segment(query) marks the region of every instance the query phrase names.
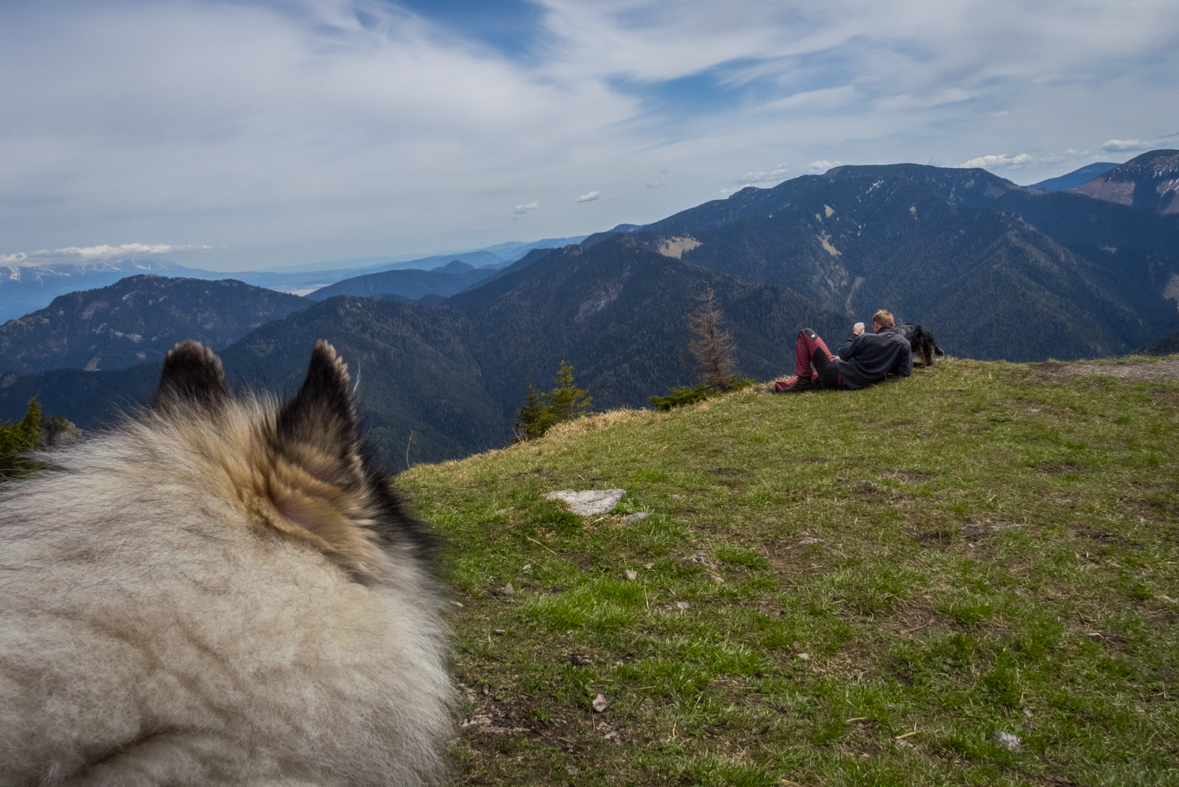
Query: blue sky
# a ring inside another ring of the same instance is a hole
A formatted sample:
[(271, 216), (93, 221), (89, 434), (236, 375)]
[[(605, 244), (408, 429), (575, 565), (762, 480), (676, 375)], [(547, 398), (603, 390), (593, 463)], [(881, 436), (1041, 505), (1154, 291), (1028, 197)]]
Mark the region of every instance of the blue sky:
[(232, 270), (380, 255), (423, 254), (598, 231), (620, 223), (645, 223), (749, 185), (765, 186), (835, 165), (908, 162), (981, 166), (1018, 183), (1030, 183), (1098, 160), (1123, 161), (1154, 147), (1179, 147), (1179, 4), (1171, 0), (936, 0), (833, 0), (829, 2), (585, 0), (470, 2), (466, 0), (16, 0), (0, 8), (0, 262), (158, 255), (193, 267)]

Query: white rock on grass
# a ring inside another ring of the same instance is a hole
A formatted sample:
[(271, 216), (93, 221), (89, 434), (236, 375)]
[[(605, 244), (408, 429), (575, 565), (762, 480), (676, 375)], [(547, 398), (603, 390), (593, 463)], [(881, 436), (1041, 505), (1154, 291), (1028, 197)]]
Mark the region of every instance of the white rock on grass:
[(1007, 733), (1002, 733), (997, 731), (991, 734), (989, 739), (994, 741), (1004, 748), (1009, 750), (1009, 752), (1019, 752), (1020, 748), (1020, 736)]
[(607, 490), (587, 490), (583, 491), (563, 490), (550, 492), (545, 495), (546, 499), (563, 501), (568, 505), (571, 512), (581, 516), (590, 516), (610, 513), (626, 495), (625, 489), (609, 489)]

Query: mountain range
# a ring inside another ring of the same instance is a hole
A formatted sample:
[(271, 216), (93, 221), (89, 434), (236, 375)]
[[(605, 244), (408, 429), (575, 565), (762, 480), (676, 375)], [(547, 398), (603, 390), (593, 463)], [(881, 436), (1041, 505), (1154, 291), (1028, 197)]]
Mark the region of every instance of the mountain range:
[[(57, 296), (75, 291), (104, 287), (130, 275), (145, 273), (194, 279), (223, 280), (227, 273), (185, 267), (167, 260), (147, 258), (110, 260), (79, 263), (41, 263), (0, 265), (0, 323), (45, 307)], [(486, 249), (406, 260), (390, 258), (368, 258), (313, 265), (296, 266), (260, 271), (245, 271), (232, 274), (234, 278), (254, 286), (303, 295), (345, 279), (390, 270), (430, 270), (442, 267), (456, 260), (476, 268), (501, 268), (509, 265), (535, 248), (550, 249), (581, 241), (585, 236), (571, 238), (550, 238), (537, 241), (505, 243)]]
[(1137, 157), (1072, 189), (1076, 192), (1094, 198), (1168, 215), (1179, 215), (1179, 150), (1157, 150)]
[[(220, 353), (236, 384), (293, 390), (311, 346), (321, 337), (334, 343), (352, 368), (378, 453), (393, 466), (458, 457), (510, 440), (512, 416), (524, 398), (526, 378), (543, 391), (563, 358), (574, 364), (577, 385), (591, 391), (596, 409), (645, 406), (649, 396), (692, 381), (685, 317), (708, 286), (715, 291), (736, 340), (740, 373), (763, 380), (790, 373), (795, 335), (802, 326), (815, 328), (836, 350), (851, 324), (883, 306), (930, 329), (950, 354), (1013, 360), (1067, 359), (1125, 354), (1179, 328), (1179, 216), (1154, 209), (1090, 197), (1083, 193), (1024, 188), (979, 169), (949, 169), (905, 164), (837, 168), (765, 189), (748, 188), (644, 226), (624, 225), (555, 250), (536, 249), (446, 298), (435, 293), (413, 302), (382, 290), (407, 277), (376, 273), (351, 280), (367, 297), (321, 293), (323, 299), (251, 330)], [(20, 416), (30, 396), (38, 395), (46, 411), (67, 416), (85, 428), (102, 424), (119, 408), (147, 400), (158, 375), (158, 366), (143, 365), (108, 371), (61, 369), (40, 374), (5, 373), (0, 379), (0, 419)], [(1135, 159), (1098, 177), (1150, 179), (1159, 171)], [(430, 275), (459, 278), (474, 271), (453, 262)]]
[(197, 340), (218, 351), (254, 329), (309, 305), (304, 298), (248, 285), (236, 280), (207, 281), (180, 278), (172, 279), (150, 274), (128, 277), (106, 287), (57, 296), (48, 307), (0, 325), (0, 370), (30, 373), (70, 367), (90, 371), (118, 369), (162, 358), (175, 343), (189, 339)]

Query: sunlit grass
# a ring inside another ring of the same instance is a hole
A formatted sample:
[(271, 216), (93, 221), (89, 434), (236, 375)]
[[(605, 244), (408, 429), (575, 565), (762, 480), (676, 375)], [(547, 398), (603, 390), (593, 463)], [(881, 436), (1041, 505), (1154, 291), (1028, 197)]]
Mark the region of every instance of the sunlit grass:
[[(668, 413), (616, 413), (513, 448), (442, 465), (414, 467), (395, 482), (447, 538), (443, 570), (454, 592), (455, 672), (467, 691), (463, 718), (484, 720), (463, 727), (454, 751), (458, 781), (475, 784), (1178, 784), (1179, 565), (1179, 383), (1054, 375), (1034, 366), (954, 361), (865, 392), (774, 396), (745, 391)], [(629, 492), (616, 513), (582, 520), (543, 498), (547, 490), (615, 487)], [(997, 730), (1020, 736), (1020, 751), (1010, 751), (991, 738)], [(628, 524), (622, 516), (639, 511), (651, 517)], [(592, 706), (598, 693), (609, 703), (600, 714)]]

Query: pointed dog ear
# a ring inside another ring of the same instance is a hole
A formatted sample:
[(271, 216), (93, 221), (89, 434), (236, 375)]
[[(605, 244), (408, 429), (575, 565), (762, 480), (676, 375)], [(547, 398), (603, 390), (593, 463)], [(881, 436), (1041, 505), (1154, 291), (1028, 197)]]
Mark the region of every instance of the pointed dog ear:
[(152, 400), (151, 407), (158, 410), (177, 403), (193, 403), (213, 409), (223, 404), (229, 393), (223, 368), (219, 358), (209, 349), (194, 340), (176, 344), (165, 358), (159, 384)]
[(353, 403), (348, 370), (331, 345), (321, 340), (313, 351), (307, 376), (297, 395), (280, 409), (275, 423), (274, 442), (275, 464), (270, 472), (266, 493), (280, 516), (271, 523), (278, 530), (296, 538), (308, 539), (360, 577), (373, 575), (384, 562), (378, 545), (379, 535), (373, 530), (374, 518), (378, 516), (379, 497), (365, 468), (356, 411)]
[(360, 467), (360, 441), (358, 419), (352, 398), (350, 379), (346, 366), (329, 342), (320, 340), (314, 348), (305, 380), (296, 396), (280, 410), (277, 420), (277, 433), (280, 451), (289, 458), (296, 460), (322, 481), (343, 486), (359, 481)]

